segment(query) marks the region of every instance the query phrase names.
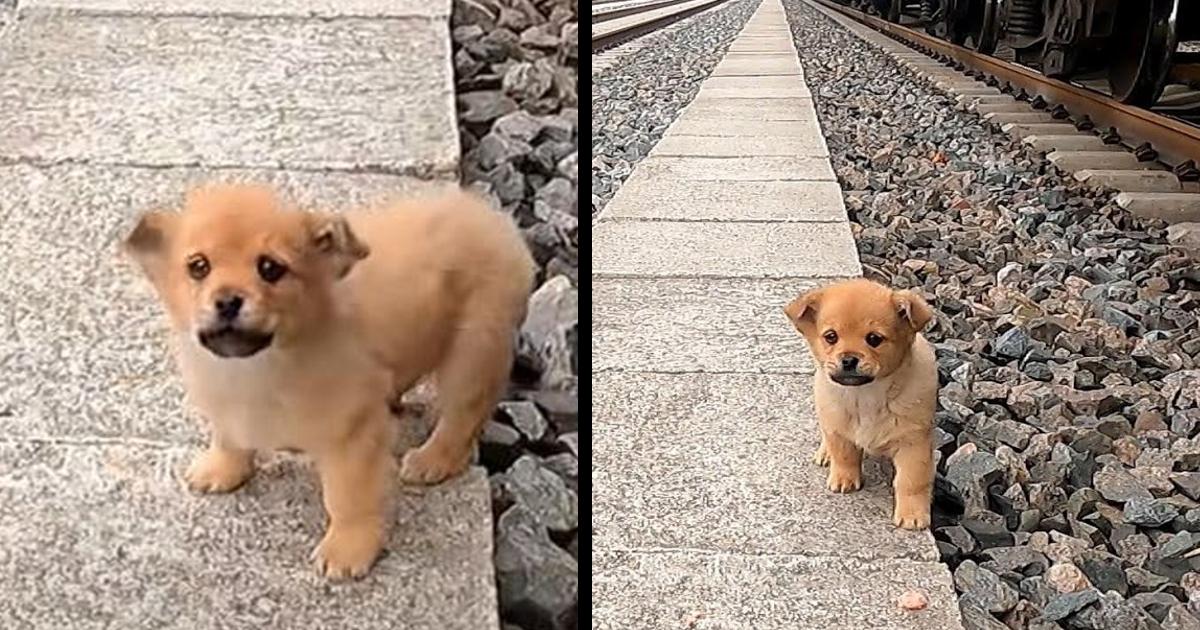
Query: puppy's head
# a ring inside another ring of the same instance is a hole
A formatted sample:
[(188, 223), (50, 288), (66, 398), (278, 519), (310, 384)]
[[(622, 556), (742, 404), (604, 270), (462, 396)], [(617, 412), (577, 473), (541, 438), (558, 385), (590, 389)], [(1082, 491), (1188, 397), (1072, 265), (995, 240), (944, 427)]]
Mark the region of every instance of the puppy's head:
[(303, 212), (283, 206), (268, 188), (248, 185), (218, 185), (196, 189), (188, 195), (183, 212), (152, 212), (144, 215), (124, 243), (124, 250), (136, 260), (165, 303), (177, 330), (193, 335), (200, 344), (221, 358), (249, 357), (274, 344), (286, 343), (331, 311), (331, 286), (369, 252), (356, 237), (343, 217)]
[(794, 325), (805, 337), (818, 364), (834, 382), (849, 386), (863, 385), (891, 374), (902, 364), (909, 352), (915, 336), (933, 317), (931, 309), (919, 295), (906, 290), (893, 290), (866, 279), (856, 279), (817, 289), (800, 296), (783, 308)]

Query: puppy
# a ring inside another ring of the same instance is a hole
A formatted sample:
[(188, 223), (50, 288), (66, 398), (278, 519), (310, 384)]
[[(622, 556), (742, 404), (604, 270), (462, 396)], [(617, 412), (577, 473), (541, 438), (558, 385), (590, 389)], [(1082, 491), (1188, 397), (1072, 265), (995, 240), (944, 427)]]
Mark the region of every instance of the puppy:
[(199, 493), (237, 490), (254, 472), (254, 452), (280, 448), (309, 453), (319, 473), (329, 527), (311, 556), (319, 572), (333, 578), (359, 577), (370, 568), (383, 546), (389, 520), (394, 436), (387, 401), (430, 373), (438, 385), (438, 420), (427, 442), (404, 455), (399, 476), (410, 483), (437, 483), (465, 470), (475, 439), (507, 382), (512, 358), (513, 332), (523, 318), (534, 275), (534, 263), (515, 225), (476, 198), (463, 192), (345, 216), (304, 212), (286, 206), (267, 188), (249, 185), (214, 185), (190, 192), (182, 212), (146, 213), (123, 244), (162, 299), (174, 330), (173, 345), (189, 398), (211, 427), (211, 442), (185, 472), (188, 486)]
[(921, 530), (930, 524), (931, 491), (933, 478), (932, 438), (938, 381), (935, 352), (920, 332), (934, 315), (922, 298), (911, 291), (893, 290), (862, 278), (830, 285), (799, 296), (783, 309), (795, 327), (804, 335), (818, 367), (814, 379), (814, 393), (822, 439), (813, 461), (829, 468), (828, 487), (835, 492), (853, 492), (861, 487), (861, 462), (863, 453), (886, 456), (894, 460), (895, 526)]

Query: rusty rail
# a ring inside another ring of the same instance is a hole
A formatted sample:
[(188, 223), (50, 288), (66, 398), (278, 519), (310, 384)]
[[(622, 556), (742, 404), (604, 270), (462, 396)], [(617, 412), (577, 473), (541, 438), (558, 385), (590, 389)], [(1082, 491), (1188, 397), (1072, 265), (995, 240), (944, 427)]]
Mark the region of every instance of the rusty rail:
[(1157, 152), (1158, 160), (1176, 169), (1177, 174), (1189, 166), (1195, 176), (1195, 165), (1200, 163), (1200, 128), (1160, 114), (1121, 103), (1101, 93), (1047, 77), (1031, 69), (955, 45), (923, 32), (884, 20), (827, 0), (812, 0), (909, 45), (938, 56), (950, 59), (978, 72), (992, 76), (1002, 84), (1007, 83), (1016, 91), (1023, 90), (1033, 98), (1040, 95), (1048, 104), (1048, 109), (1061, 104), (1075, 119), (1085, 115), (1100, 129), (1115, 128), (1123, 143), (1133, 148), (1147, 142)]

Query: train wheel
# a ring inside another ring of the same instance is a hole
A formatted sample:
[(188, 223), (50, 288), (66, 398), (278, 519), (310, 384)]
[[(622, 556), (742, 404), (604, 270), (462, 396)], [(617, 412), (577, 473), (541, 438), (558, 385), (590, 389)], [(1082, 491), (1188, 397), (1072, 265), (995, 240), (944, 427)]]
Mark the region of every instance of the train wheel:
[(957, 21), (953, 33), (954, 43), (985, 54), (991, 54), (995, 51), (998, 40), (997, 0), (968, 0), (965, 4), (965, 9)]
[(1107, 67), (1108, 79), (1113, 96), (1122, 102), (1142, 106), (1152, 105), (1158, 98), (1165, 84), (1178, 40), (1177, 18), (1180, 0), (1125, 0), (1118, 6), (1115, 23), (1116, 27), (1107, 48)]
[(894, 23), (900, 23), (900, 19), (904, 3), (904, 0), (891, 0), (887, 5), (887, 9), (884, 15), (887, 21)]

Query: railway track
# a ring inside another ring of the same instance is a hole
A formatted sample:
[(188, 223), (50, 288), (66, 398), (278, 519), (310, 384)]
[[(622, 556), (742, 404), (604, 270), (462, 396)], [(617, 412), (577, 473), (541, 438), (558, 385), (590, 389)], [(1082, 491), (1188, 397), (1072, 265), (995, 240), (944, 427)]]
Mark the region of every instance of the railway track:
[(594, 5), (591, 13), (593, 24), (633, 15), (654, 9), (677, 4), (684, 0), (615, 0)]
[(819, 5), (869, 27), (973, 77), (983, 85), (993, 86), (1032, 104), (1035, 109), (1049, 111), (1057, 120), (1073, 122), (1079, 130), (1095, 130), (1107, 144), (1120, 144), (1133, 151), (1140, 162), (1159, 161), (1183, 181), (1200, 181), (1200, 127), (1193, 121), (1200, 121), (1200, 93), (1181, 85), (1172, 86), (1153, 108), (1146, 109), (1124, 104), (1095, 89), (1054, 79), (1011, 61), (977, 52), (937, 38), (923, 31), (897, 24), (827, 0), (810, 0)]
[(593, 9), (592, 42), (592, 50), (593, 54), (626, 42), (723, 3), (728, 0), (664, 0), (656, 2), (644, 2), (639, 4), (621, 3), (605, 3)]

